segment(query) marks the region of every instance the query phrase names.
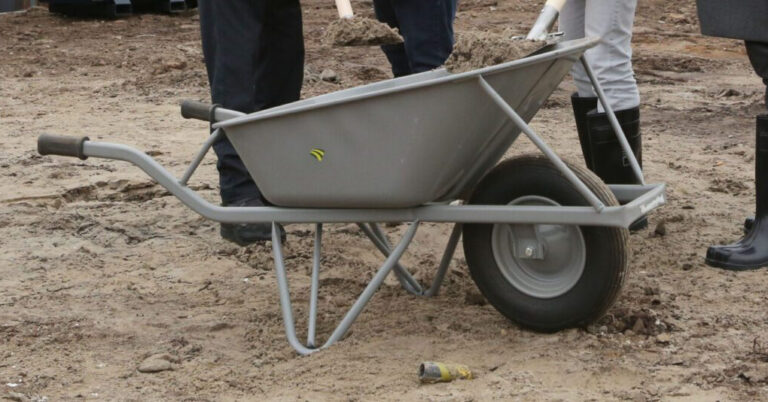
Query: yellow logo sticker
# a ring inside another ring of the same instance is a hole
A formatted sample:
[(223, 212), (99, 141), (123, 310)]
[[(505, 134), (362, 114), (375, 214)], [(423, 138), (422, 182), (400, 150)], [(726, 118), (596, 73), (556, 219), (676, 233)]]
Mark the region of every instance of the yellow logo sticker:
[(313, 148), (310, 153), (310, 155), (317, 159), (317, 161), (322, 161), (324, 157), (325, 153), (326, 152), (322, 149), (317, 148)]

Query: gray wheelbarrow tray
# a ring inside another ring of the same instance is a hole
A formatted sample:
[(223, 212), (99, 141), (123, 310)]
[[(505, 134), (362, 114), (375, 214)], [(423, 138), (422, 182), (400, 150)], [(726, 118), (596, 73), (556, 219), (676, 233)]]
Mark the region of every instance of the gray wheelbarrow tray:
[[(525, 58), (454, 75), (442, 69), (366, 85), (287, 104), (247, 115), (220, 107), (189, 101), (182, 103), (182, 116), (212, 122), (215, 129), (179, 180), (144, 153), (124, 145), (91, 141), (85, 138), (42, 135), (38, 143), (39, 153), (120, 160), (135, 164), (194, 211), (211, 220), (228, 223), (272, 223), (274, 260), (288, 342), (300, 353), (307, 354), (330, 345), (341, 339), (386, 277), (393, 269), (404, 289), (414, 294), (429, 296), (437, 294), (461, 234), (463, 223), (579, 225), (627, 228), (635, 220), (665, 203), (665, 184), (645, 185), (640, 168), (583, 53), (599, 41), (595, 37), (552, 44)], [(641, 185), (609, 185), (621, 206), (606, 206), (543, 141), (528, 124), (576, 61), (583, 63)], [(355, 222), (387, 259), (325, 343), (315, 341), (322, 223)], [(461, 201), (500, 159), (522, 131), (588, 202), (587, 206), (533, 205), (463, 205)], [(222, 207), (207, 202), (186, 185), (213, 143), (223, 135), (228, 137), (267, 199), (276, 206), (264, 207)], [(302, 345), (296, 334), (280, 238), (277, 223), (316, 223), (307, 343)], [(416, 232), (419, 222), (456, 222), (431, 287), (423, 288), (398, 261)], [(377, 224), (371, 222), (411, 222), (401, 240), (393, 247)]]

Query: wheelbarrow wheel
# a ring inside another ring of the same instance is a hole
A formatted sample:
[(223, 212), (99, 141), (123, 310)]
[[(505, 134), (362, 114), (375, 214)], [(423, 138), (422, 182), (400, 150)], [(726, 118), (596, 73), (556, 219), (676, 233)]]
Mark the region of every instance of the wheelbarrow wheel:
[[(602, 316), (618, 296), (627, 270), (628, 250), (628, 231), (624, 228), (568, 225), (468, 224), (463, 228), (464, 250), (471, 275), (481, 292), (495, 308), (508, 318), (530, 329), (548, 332), (587, 324)], [(497, 166), (479, 182), (468, 203), (480, 205), (521, 205), (584, 206), (589, 204), (547, 158), (536, 156), (524, 156), (505, 161)], [(587, 169), (568, 164), (573, 171), (606, 206), (618, 206), (618, 202), (610, 190), (600, 179)]]

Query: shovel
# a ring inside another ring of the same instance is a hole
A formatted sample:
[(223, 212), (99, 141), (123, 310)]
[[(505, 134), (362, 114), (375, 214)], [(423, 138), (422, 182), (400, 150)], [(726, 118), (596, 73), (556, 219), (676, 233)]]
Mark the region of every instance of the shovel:
[[(536, 21), (526, 37), (526, 39), (533, 40), (546, 40), (549, 32), (558, 18), (559, 14), (566, 2), (566, 0), (547, 0)], [(338, 5), (340, 0), (336, 0)]]

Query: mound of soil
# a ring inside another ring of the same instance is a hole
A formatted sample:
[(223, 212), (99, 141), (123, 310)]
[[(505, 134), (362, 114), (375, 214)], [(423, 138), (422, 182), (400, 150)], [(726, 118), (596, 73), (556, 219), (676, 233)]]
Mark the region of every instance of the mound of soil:
[(546, 45), (546, 41), (535, 41), (523, 39), (512, 39), (511, 35), (507, 33), (500, 34), (487, 32), (465, 32), (458, 35), (453, 51), (446, 62), (445, 67), (449, 72), (456, 73), (464, 72), (519, 59), (528, 55)]
[(341, 18), (331, 23), (327, 29), (325, 35), (325, 42), (333, 46), (371, 46), (402, 43), (403, 39), (400, 35), (397, 29), (393, 28), (386, 24), (372, 19), (358, 16), (351, 18)]

